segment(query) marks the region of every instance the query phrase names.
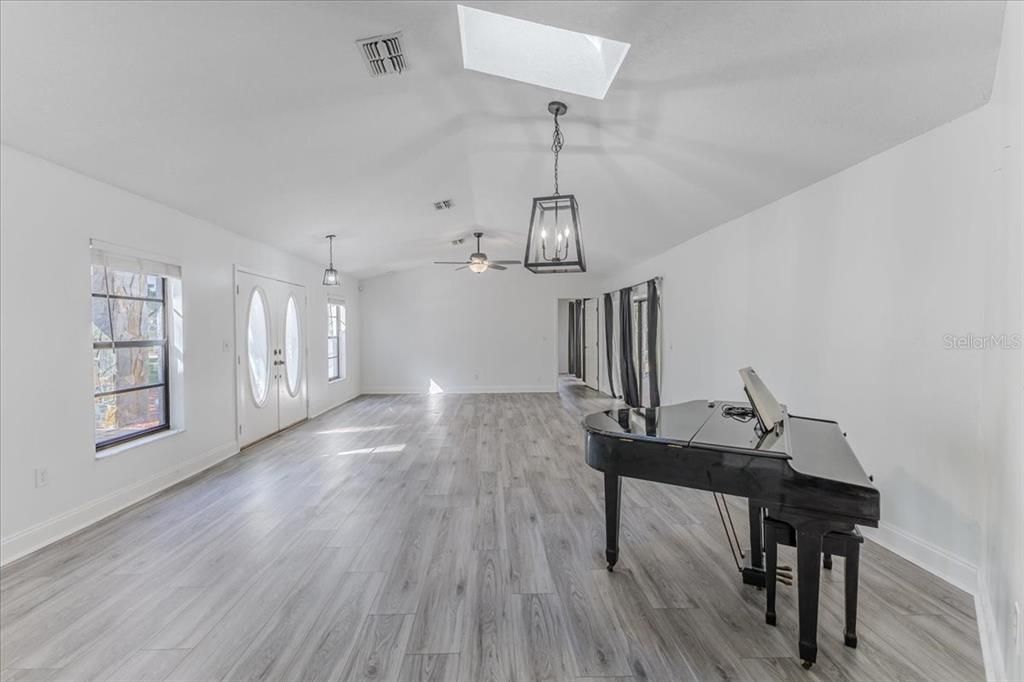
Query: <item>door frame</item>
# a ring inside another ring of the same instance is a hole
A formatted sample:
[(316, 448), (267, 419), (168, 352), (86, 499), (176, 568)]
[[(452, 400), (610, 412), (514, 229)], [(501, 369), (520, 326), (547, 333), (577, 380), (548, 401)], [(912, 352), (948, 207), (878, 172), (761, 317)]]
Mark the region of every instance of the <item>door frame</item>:
[(302, 314), (306, 325), (302, 339), (302, 370), (305, 375), (303, 379), (306, 383), (305, 410), (306, 415), (305, 420), (309, 420), (309, 402), (310, 398), (309, 371), (309, 294), (307, 285), (263, 272), (259, 270), (235, 263), (232, 270), (232, 288), (236, 290), (233, 296), (233, 353), (237, 361), (233, 364), (235, 389), (234, 391), (235, 405), (234, 436), (236, 451), (241, 451), (241, 405), (244, 398), (244, 387), (241, 381), (241, 365), (240, 340), (238, 336), (240, 308), (240, 287), (238, 275), (242, 273), (276, 281), (288, 285), (301, 287), (305, 292), (302, 303)]

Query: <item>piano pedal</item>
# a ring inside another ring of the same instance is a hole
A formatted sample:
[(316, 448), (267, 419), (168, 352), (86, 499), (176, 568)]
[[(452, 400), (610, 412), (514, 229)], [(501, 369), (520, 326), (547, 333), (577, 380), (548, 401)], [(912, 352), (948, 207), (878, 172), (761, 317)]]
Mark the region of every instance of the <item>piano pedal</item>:
[(776, 568), (776, 581), (787, 586), (792, 586), (793, 578), (792, 568), (787, 565), (783, 565)]
[(787, 579), (792, 580), (793, 574), (793, 569), (789, 566), (783, 565), (776, 568), (776, 574)]

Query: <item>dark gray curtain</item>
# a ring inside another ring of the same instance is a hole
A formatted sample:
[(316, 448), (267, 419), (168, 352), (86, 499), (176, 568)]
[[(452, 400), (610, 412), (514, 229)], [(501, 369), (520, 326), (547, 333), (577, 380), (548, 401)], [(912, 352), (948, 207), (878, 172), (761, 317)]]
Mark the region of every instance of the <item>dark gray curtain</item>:
[(623, 398), (627, 405), (635, 407), (640, 406), (639, 390), (634, 355), (635, 354), (632, 323), (632, 311), (631, 288), (627, 287), (620, 290), (619, 314), (620, 322), (620, 376), (622, 388)]
[(660, 301), (657, 282), (654, 278), (647, 282), (647, 342), (649, 375), (650, 407), (660, 407), (660, 390), (659, 381), (660, 369), (658, 361), (657, 345)]
[(607, 368), (607, 374), (609, 391), (612, 397), (619, 397), (615, 394), (613, 363), (614, 355), (613, 304), (611, 292), (603, 294), (604, 315), (605, 341)]
[(575, 365), (576, 361), (575, 346), (575, 302), (571, 301), (568, 304), (568, 370), (569, 374), (576, 375), (576, 369)]

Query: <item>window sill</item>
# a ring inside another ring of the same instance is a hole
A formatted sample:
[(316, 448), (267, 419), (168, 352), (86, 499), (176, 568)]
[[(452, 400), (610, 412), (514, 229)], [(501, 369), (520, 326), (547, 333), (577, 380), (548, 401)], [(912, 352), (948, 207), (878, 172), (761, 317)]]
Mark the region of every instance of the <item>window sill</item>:
[(331, 385), (339, 383), (346, 381), (346, 377), (341, 377), (339, 378), (333, 379), (329, 379), (328, 381), (328, 385)]
[(185, 429), (170, 429), (152, 435), (128, 442), (99, 451), (95, 453), (95, 459), (99, 460), (114, 456), (135, 448), (153, 443), (185, 432)]

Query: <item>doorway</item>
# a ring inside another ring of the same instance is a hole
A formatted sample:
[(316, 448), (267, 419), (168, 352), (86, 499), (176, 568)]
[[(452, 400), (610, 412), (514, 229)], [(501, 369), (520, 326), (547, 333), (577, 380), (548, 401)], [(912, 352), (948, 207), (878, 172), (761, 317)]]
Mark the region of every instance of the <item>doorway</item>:
[(599, 386), (601, 366), (601, 330), (599, 314), (599, 299), (559, 299), (557, 320), (558, 332), (556, 336), (558, 345), (558, 375), (572, 377), (595, 390), (600, 390)]
[(242, 448), (307, 418), (306, 317), (306, 294), (303, 286), (236, 270), (236, 329), (239, 441)]

